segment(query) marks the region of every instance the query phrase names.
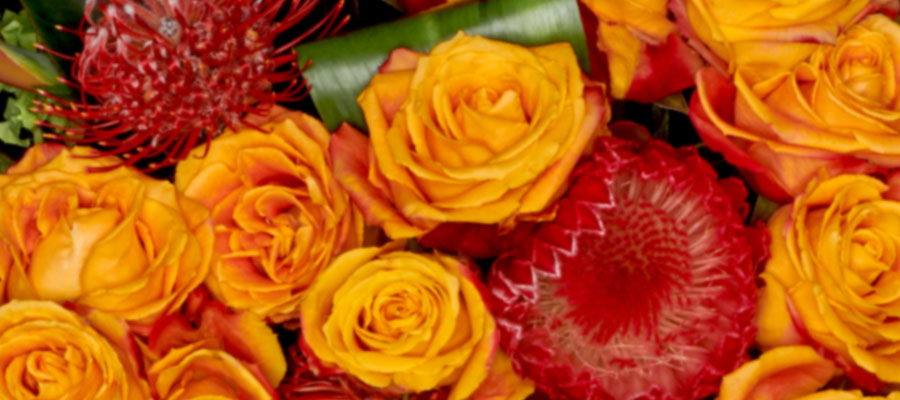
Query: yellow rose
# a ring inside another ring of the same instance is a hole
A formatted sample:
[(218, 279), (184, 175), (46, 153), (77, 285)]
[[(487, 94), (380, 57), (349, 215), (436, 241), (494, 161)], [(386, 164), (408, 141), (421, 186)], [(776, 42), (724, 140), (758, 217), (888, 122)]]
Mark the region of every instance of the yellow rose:
[(203, 147), (194, 150), (195, 156), (178, 163), (175, 187), (211, 210), (216, 234), (215, 254), (207, 284), (217, 298), (232, 308), (251, 311), (277, 322), (295, 317), (304, 291), (335, 254), (362, 244), (363, 219), (347, 194), (333, 178), (331, 158), (327, 151), (330, 135), (321, 122), (306, 114), (278, 109), (258, 123), (265, 132), (250, 128), (224, 134), (213, 140), (205, 157)]
[(672, 7), (682, 26), (682, 32), (688, 36), (701, 54), (721, 70), (733, 73), (741, 66), (746, 66), (749, 72), (760, 78), (789, 69), (803, 61), (822, 44), (834, 44), (840, 31), (873, 12), (889, 12), (895, 16), (898, 8), (897, 0), (759, 0), (755, 1), (737, 0), (675, 0)]
[(900, 97), (900, 25), (878, 13), (845, 30), (834, 45), (817, 45), (805, 61), (771, 78), (754, 84), (744, 75), (748, 69), (739, 69), (732, 84), (713, 70), (702, 70), (698, 75), (698, 89), (691, 108), (691, 116), (705, 142), (713, 149), (723, 152), (730, 162), (756, 175), (764, 182), (756, 186), (770, 186), (776, 191), (761, 190), (767, 197), (785, 200), (803, 192), (807, 183), (822, 168), (827, 168), (833, 174), (848, 172), (869, 172), (877, 166), (900, 167), (900, 111), (896, 108)]
[(567, 187), (571, 170), (595, 136), (607, 133), (605, 121), (609, 118), (601, 87), (586, 82), (570, 44), (562, 43), (530, 48), (461, 34), (438, 45), (427, 55), (398, 48), (358, 98), (369, 128), (370, 140), (346, 125), (335, 134), (330, 147), (335, 160), (335, 174), (360, 207), (370, 224), (382, 226), (391, 238), (417, 237), (446, 222), (512, 225), (518, 217), (543, 213)]
[(115, 158), (81, 158), (95, 153), (87, 148), (77, 147), (71, 150), (59, 145), (42, 144), (31, 148), (20, 163), (0, 178), (0, 234), (0, 299), (41, 299), (73, 302), (137, 323), (148, 324), (160, 315), (178, 309), (191, 291), (202, 283), (208, 272), (212, 251), (213, 237), (207, 209), (179, 194), (171, 183), (150, 178), (128, 168), (117, 168), (108, 172), (85, 173), (87, 167), (113, 166), (122, 162)]
[(451, 385), (450, 399), (467, 399), (487, 377), (490, 363), (498, 344), (494, 322), (483, 301), (476, 279), (463, 261), (449, 256), (420, 254), (398, 251), (397, 242), (381, 248), (362, 248), (342, 254), (315, 281), (301, 305), (303, 340), (315, 356), (327, 367), (338, 367), (373, 387), (418, 392)]
[(643, 102), (652, 102), (692, 86), (694, 73), (704, 64), (683, 40), (677, 31), (675, 23), (668, 18), (668, 0), (580, 0), (597, 18), (597, 48), (606, 55), (610, 85), (610, 93), (614, 98), (635, 100)]
[(108, 318), (93, 313), (86, 319), (50, 301), (30, 301), (14, 300), (0, 307), (0, 377), (0, 398), (12, 400), (44, 399), (141, 400), (150, 399), (146, 383), (137, 378), (137, 363), (129, 356), (130, 352), (126, 349), (113, 346), (114, 342), (130, 340), (125, 337), (109, 337), (94, 328), (92, 319), (96, 320), (100, 326), (107, 325)]
[(772, 234), (771, 257), (761, 275), (766, 284), (760, 295), (758, 314), (758, 342), (764, 348), (798, 343), (806, 338), (834, 353), (838, 360), (849, 360), (849, 366), (841, 365), (849, 373), (848, 367), (861, 368), (888, 382), (900, 383), (900, 327), (895, 320), (900, 311), (900, 202), (882, 197), (889, 187), (877, 179), (863, 175), (843, 175), (828, 179), (814, 180), (805, 193), (776, 212), (768, 224)]

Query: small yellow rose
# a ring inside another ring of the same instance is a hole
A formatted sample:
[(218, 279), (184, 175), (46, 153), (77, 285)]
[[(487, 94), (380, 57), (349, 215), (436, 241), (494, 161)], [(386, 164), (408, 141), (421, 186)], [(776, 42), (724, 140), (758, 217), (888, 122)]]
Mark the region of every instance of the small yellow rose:
[(418, 392), (451, 385), (450, 399), (467, 399), (487, 377), (490, 363), (498, 344), (494, 322), (484, 303), (475, 278), (464, 262), (450, 256), (418, 254), (398, 250), (395, 243), (381, 248), (362, 248), (342, 254), (315, 281), (301, 305), (302, 338), (315, 356), (327, 366), (336, 366), (374, 387)]
[(115, 158), (82, 158), (95, 154), (91, 149), (80, 147), (68, 149), (60, 145), (42, 144), (29, 149), (21, 162), (0, 177), (0, 234), (0, 301), (8, 299), (41, 299), (73, 302), (137, 323), (150, 324), (156, 317), (178, 309), (191, 291), (202, 283), (209, 271), (213, 234), (206, 209), (177, 192), (170, 182), (156, 180), (124, 167), (105, 172), (86, 173), (86, 167), (113, 166), (122, 162)]
[[(112, 343), (129, 340), (123, 337), (107, 337), (92, 326), (91, 317), (86, 319), (50, 301), (30, 301), (14, 300), (0, 307), (0, 394), (0, 398), (12, 400), (43, 399), (141, 400), (150, 399), (146, 383), (139, 379), (136, 370), (137, 363), (129, 358), (127, 349), (116, 347)], [(99, 321), (105, 320), (103, 316), (93, 315)]]
[(455, 38), (437, 45), (428, 55), (398, 48), (358, 98), (369, 128), (369, 140), (345, 124), (332, 139), (331, 150), (335, 160), (335, 174), (372, 224), (382, 226), (391, 238), (419, 237), (444, 222), (512, 225), (518, 217), (543, 213), (566, 188), (573, 168), (594, 137), (607, 133), (608, 110), (601, 86), (592, 84), (584, 79), (572, 47), (566, 42), (530, 48), (459, 33)]
[(331, 158), (327, 151), (330, 135), (321, 122), (306, 114), (276, 108), (263, 120), (255, 121), (264, 131), (248, 128), (226, 133), (213, 140), (205, 157), (203, 148), (195, 149), (195, 155), (179, 163), (176, 172), (176, 187), (211, 210), (216, 234), (215, 256), (207, 284), (218, 299), (234, 309), (249, 310), (277, 322), (296, 317), (303, 291), (338, 252), (361, 245), (363, 230), (362, 216), (347, 194), (333, 178)]
[(877, 179), (863, 175), (843, 175), (814, 180), (803, 195), (777, 211), (768, 224), (772, 234), (771, 257), (762, 276), (766, 283), (760, 296), (758, 323), (759, 329), (758, 342), (764, 349), (797, 343), (807, 335), (814, 342), (886, 382), (900, 383), (900, 325), (895, 321), (900, 312), (900, 202), (882, 197), (889, 187)]

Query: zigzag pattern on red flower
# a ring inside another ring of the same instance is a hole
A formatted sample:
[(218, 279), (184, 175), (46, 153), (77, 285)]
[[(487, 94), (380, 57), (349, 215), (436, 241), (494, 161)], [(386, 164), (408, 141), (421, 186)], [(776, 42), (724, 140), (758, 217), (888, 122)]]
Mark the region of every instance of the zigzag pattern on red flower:
[(721, 376), (742, 364), (755, 335), (754, 314), (756, 302), (755, 266), (765, 257), (765, 231), (744, 227), (746, 190), (736, 178), (719, 181), (715, 172), (692, 148), (675, 149), (659, 140), (642, 145), (614, 138), (600, 138), (590, 159), (576, 171), (573, 187), (560, 203), (556, 220), (543, 225), (526, 245), (497, 259), (490, 277), (491, 301), (502, 335), (501, 343), (519, 373), (534, 380), (539, 388), (554, 398), (587, 399), (628, 398), (700, 398), (716, 393)]

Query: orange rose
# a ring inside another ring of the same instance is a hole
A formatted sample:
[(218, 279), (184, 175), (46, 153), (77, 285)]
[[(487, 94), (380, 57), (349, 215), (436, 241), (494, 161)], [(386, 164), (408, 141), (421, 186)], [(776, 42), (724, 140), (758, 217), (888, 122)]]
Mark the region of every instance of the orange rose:
[[(393, 242), (381, 248), (360, 248), (343, 253), (323, 272), (310, 289), (301, 306), (302, 339), (312, 354), (327, 368), (338, 368), (372, 386), (394, 392), (422, 392), (446, 386), (450, 388), (449, 400), (469, 399), (489, 375), (491, 362), (497, 349), (498, 335), (494, 320), (487, 309), (482, 296), (483, 287), (464, 261), (450, 256), (412, 253), (398, 250), (401, 242)], [(497, 389), (504, 393), (512, 393), (518, 390), (502, 390), (504, 386), (511, 389), (517, 384), (495, 373), (496, 382), (483, 390)]]
[(149, 323), (157, 317), (179, 308), (189, 292), (201, 284), (207, 275), (212, 252), (212, 227), (208, 222), (208, 211), (202, 206), (182, 196), (171, 183), (152, 179), (128, 168), (118, 168), (108, 172), (84, 173), (87, 167), (114, 166), (122, 161), (112, 157), (86, 159), (82, 157), (94, 154), (91, 149), (78, 147), (70, 150), (60, 145), (43, 144), (31, 148), (20, 162), (0, 178), (0, 246), (0, 299), (42, 299), (74, 302), (133, 322)]
[(189, 197), (205, 205), (211, 210), (216, 233), (215, 257), (207, 283), (218, 299), (235, 309), (250, 310), (277, 322), (295, 317), (305, 289), (336, 254), (362, 244), (363, 217), (352, 204), (348, 195), (333, 178), (331, 158), (327, 151), (329, 133), (319, 121), (303, 113), (278, 110), (259, 123), (265, 132), (250, 128), (224, 134), (213, 140), (205, 157), (203, 148), (196, 149), (193, 157), (178, 163), (175, 185)]
[(668, 18), (667, 0), (581, 0), (598, 19), (597, 38), (597, 48), (606, 54), (610, 83), (610, 94), (616, 98), (623, 98), (645, 102), (652, 102), (694, 85), (693, 74), (704, 64), (681, 38), (676, 29), (676, 24)]
[(738, 0), (675, 0), (672, 4), (673, 11), (678, 18), (682, 33), (688, 36), (693, 44), (704, 57), (723, 72), (733, 73), (740, 67), (745, 67), (746, 73), (752, 75), (752, 83), (790, 68), (807, 59), (822, 44), (834, 44), (838, 35), (842, 30), (874, 12), (887, 12), (895, 17), (900, 4), (895, 0), (758, 0), (754, 1)]
[(845, 172), (869, 172), (878, 167), (900, 167), (900, 111), (896, 108), (900, 98), (900, 25), (882, 15), (876, 14), (851, 27), (832, 45), (818, 45), (805, 61), (766, 80), (753, 84), (745, 76), (745, 69), (739, 69), (732, 83), (711, 69), (702, 70), (697, 76), (698, 88), (691, 106), (691, 116), (705, 142), (713, 149), (723, 152), (728, 160), (748, 173), (765, 196), (785, 201), (802, 192), (809, 181), (822, 167), (834, 174)]
[(0, 307), (0, 377), (0, 399), (82, 399), (105, 400), (144, 400), (149, 398), (146, 382), (139, 379), (137, 372), (136, 348), (124, 329), (113, 318), (94, 312), (84, 318), (50, 301), (32, 301), (14, 300)]
[(778, 400), (793, 400), (815, 392), (824, 386), (839, 372), (833, 363), (822, 357), (811, 348), (806, 346), (784, 346), (765, 352), (759, 358), (746, 363), (723, 378), (718, 400), (753, 400), (757, 399)]
[(370, 141), (345, 124), (335, 135), (330, 148), (335, 159), (335, 174), (357, 203), (370, 223), (382, 226), (391, 238), (418, 237), (446, 222), (513, 225), (516, 220), (547, 212), (553, 201), (567, 188), (570, 172), (589, 144), (599, 134), (607, 134), (605, 122), (608, 117), (601, 87), (586, 83), (571, 47), (568, 42), (529, 48), (462, 34), (438, 45), (427, 55), (403, 49), (396, 50), (358, 98), (370, 131)]
[(811, 343), (817, 345), (844, 370), (846, 374), (865, 387), (878, 388), (878, 380), (900, 384), (900, 337), (895, 319), (900, 313), (900, 305), (897, 300), (900, 293), (900, 202), (887, 197), (890, 187), (877, 179), (864, 175), (845, 174), (832, 178), (823, 177), (811, 182), (806, 192), (790, 204), (779, 209), (769, 221), (769, 228), (772, 235), (771, 256), (761, 277), (766, 282), (759, 299), (757, 342), (765, 349), (780, 346)]
[(277, 397), (274, 389), (284, 377), (287, 367), (285, 358), (276, 336), (260, 317), (252, 313), (243, 312), (231, 313), (220, 303), (208, 300), (196, 291), (183, 312), (171, 315), (158, 320), (151, 331), (146, 349), (147, 375), (152, 393), (161, 400), (216, 399), (269, 400)]
[(832, 362), (822, 357), (812, 348), (805, 346), (787, 346), (775, 348), (764, 353), (758, 359), (750, 361), (723, 378), (718, 400), (896, 400), (900, 399), (900, 392), (891, 392), (886, 397), (866, 396), (859, 390), (832, 390), (818, 391), (840, 372)]

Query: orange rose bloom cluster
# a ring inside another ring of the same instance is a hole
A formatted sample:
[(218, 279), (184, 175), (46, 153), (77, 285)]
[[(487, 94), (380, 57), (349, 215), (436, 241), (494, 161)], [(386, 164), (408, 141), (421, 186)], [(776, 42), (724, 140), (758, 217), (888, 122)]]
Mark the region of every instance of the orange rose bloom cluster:
[[(538, 398), (703, 398), (718, 390), (719, 400), (900, 400), (900, 21), (900, 0), (573, 0), (560, 2), (572, 16), (578, 8), (587, 41), (553, 42), (539, 29), (526, 46), (460, 31), (429, 47), (419, 39), (340, 70), (369, 69), (369, 84), (328, 106), (359, 106), (364, 119), (331, 132), (315, 116), (274, 106), (195, 130), (204, 134), (157, 140), (137, 149), (123, 142), (133, 127), (95, 124), (115, 147), (180, 163), (152, 176), (132, 167), (136, 159), (105, 156), (93, 148), (44, 143), (32, 146), (0, 179), (0, 400), (62, 399), (159, 400), (219, 399), (522, 400), (539, 391)], [(415, 23), (438, 22), (477, 19), (474, 30), (508, 38), (517, 34), (482, 15), (513, 14), (506, 2), (457, 6), (467, 0), (390, 0), (390, 4), (411, 14), (434, 9)], [(243, 55), (277, 70), (268, 80), (243, 84), (255, 94), (232, 105), (267, 102), (274, 84), (299, 102), (306, 82), (286, 71), (297, 55), (269, 57), (266, 48)], [(171, 7), (163, 0), (151, 0), (140, 19), (123, 7), (124, 18), (155, 25), (162, 40), (188, 31), (169, 32), (167, 20), (150, 15)], [(58, 106), (36, 102), (37, 109), (97, 121), (90, 108), (74, 112), (62, 98)], [(658, 139), (669, 134), (672, 143), (697, 142), (691, 133), (671, 129), (679, 118), (694, 125), (702, 145), (676, 148)], [(325, 36), (343, 27), (341, 1), (316, 29)], [(189, 62), (199, 75), (247, 65), (207, 63)], [(654, 135), (638, 123), (611, 120), (640, 113), (651, 115)], [(254, 18), (237, 28), (226, 21), (214, 30), (257, 32)], [(578, 64), (587, 49), (592, 64), (589, 77)], [(289, 10), (307, 13), (316, 1), (295, 3)], [(722, 154), (727, 164), (708, 161), (710, 152)], [(334, 93), (312, 92), (317, 105)]]
[[(33, 147), (0, 178), (0, 214), (5, 222), (0, 228), (0, 375), (0, 399), (100, 399), (121, 400), (218, 398), (223, 399), (274, 399), (276, 388), (286, 370), (283, 352), (273, 331), (254, 313), (226, 317), (222, 304), (198, 306), (194, 300), (208, 276), (214, 249), (214, 230), (207, 207), (186, 197), (172, 183), (152, 178), (128, 167), (116, 167), (122, 161), (114, 157), (99, 157), (89, 148), (44, 144)], [(203, 310), (216, 308), (191, 321), (181, 315), (189, 309)], [(190, 334), (191, 323), (203, 328)]]

